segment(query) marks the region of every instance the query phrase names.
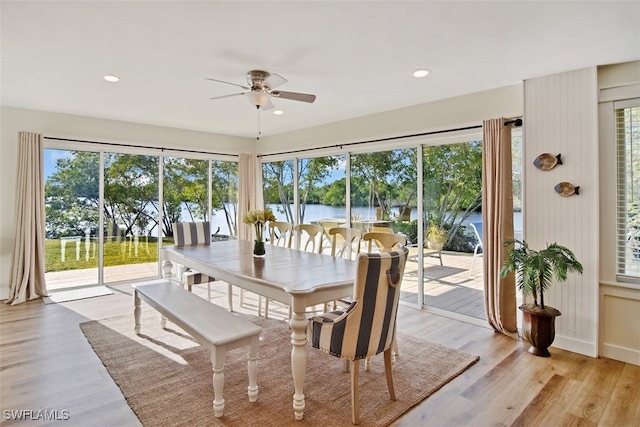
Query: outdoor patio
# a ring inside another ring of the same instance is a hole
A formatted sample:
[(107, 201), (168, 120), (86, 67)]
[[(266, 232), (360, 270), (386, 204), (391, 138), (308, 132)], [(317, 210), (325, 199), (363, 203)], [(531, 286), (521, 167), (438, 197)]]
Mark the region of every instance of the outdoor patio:
[[(485, 320), (483, 296), (482, 258), (477, 256), (471, 272), (473, 256), (468, 254), (442, 252), (442, 267), (438, 258), (430, 256), (424, 257), (424, 266), (425, 280), (424, 284), (425, 304), (435, 308)], [(124, 282), (156, 277), (158, 273), (157, 263), (144, 263), (105, 268), (105, 286), (118, 285)], [(97, 282), (98, 272), (97, 268), (46, 273), (47, 287), (50, 292), (65, 288), (84, 286)], [(410, 258), (406, 265), (400, 300), (415, 305), (418, 299), (418, 261), (414, 258)], [(213, 282), (212, 293), (214, 299), (221, 298), (219, 304), (226, 306), (226, 284), (222, 282)], [(269, 309), (277, 315), (288, 316), (288, 310), (278, 308), (275, 302)], [(253, 305), (257, 310), (257, 299), (250, 297), (246, 301), (246, 305)], [(235, 299), (239, 302), (239, 290), (234, 286)], [(202, 290), (202, 295), (206, 298), (206, 286), (201, 286)]]

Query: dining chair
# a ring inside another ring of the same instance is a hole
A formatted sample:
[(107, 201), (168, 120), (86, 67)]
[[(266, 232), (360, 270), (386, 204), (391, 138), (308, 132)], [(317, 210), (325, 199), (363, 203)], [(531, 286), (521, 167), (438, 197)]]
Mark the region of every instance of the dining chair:
[[(323, 242), (324, 226), (313, 224), (299, 224), (294, 226), (295, 237), (296, 241), (296, 248), (303, 251), (308, 252), (322, 254), (323, 250)], [(324, 303), (324, 311), (328, 311), (328, 303)], [(289, 318), (291, 318), (292, 310), (290, 306), (289, 311)], [(310, 313), (315, 311), (309, 311)]]
[[(294, 225), (291, 223), (280, 221), (270, 221), (268, 225), (269, 233), (269, 242), (271, 245), (289, 248), (292, 246), (293, 230)], [(264, 315), (265, 319), (268, 318), (269, 310), (269, 298), (265, 297), (264, 300)], [(262, 316), (262, 304), (263, 296), (258, 296), (258, 316)], [(241, 289), (241, 304), (243, 301), (243, 296), (244, 290)]]
[(293, 224), (291, 223), (279, 221), (271, 221), (268, 226), (270, 237), (270, 244), (282, 247), (291, 248), (292, 243), (293, 229)]
[(374, 252), (374, 245), (380, 252), (387, 252), (407, 245), (407, 240), (405, 236), (389, 232), (368, 232), (363, 235), (362, 240), (368, 243), (368, 252)]
[(307, 343), (314, 348), (350, 362), (352, 422), (358, 425), (360, 420), (359, 391), (359, 361), (384, 352), (384, 361), (387, 384), (391, 400), (396, 400), (393, 382), (392, 359), (392, 348), (396, 331), (396, 320), (402, 281), (408, 250), (405, 246), (395, 251), (375, 253), (360, 253), (356, 259), (357, 267), (354, 284), (353, 302), (347, 309), (323, 314), (310, 318), (307, 328)]
[(469, 275), (472, 274), (476, 256), (478, 255), (480, 249), (483, 251), (482, 228), (482, 222), (470, 222), (470, 226), (474, 232), (477, 242), (474, 249), (474, 254), (472, 259), (472, 263), (469, 271)]
[[(369, 232), (364, 234), (362, 240), (368, 243), (368, 253), (374, 252), (374, 244), (376, 247), (378, 252), (389, 252), (398, 249), (407, 245), (407, 238), (402, 235), (389, 232)], [(398, 346), (396, 342), (394, 342), (393, 347), (394, 356), (399, 354)], [(367, 358), (365, 362), (365, 370), (370, 371), (370, 358)]]
[(296, 248), (303, 251), (319, 253), (321, 254), (323, 250), (323, 246), (322, 244), (324, 229), (321, 225), (307, 224), (299, 224), (294, 226), (294, 230), (296, 237)]
[(360, 252), (362, 236), (364, 234), (360, 230), (352, 228), (338, 227), (334, 227), (329, 230), (328, 233), (331, 238), (332, 243), (331, 256), (352, 259)]
[[(173, 223), (173, 228), (175, 243), (176, 247), (207, 245), (211, 244), (210, 222), (183, 222)], [(177, 275), (182, 286), (186, 286), (188, 291), (192, 292), (192, 285), (207, 284), (207, 299), (211, 303), (211, 285), (216, 279), (195, 270), (178, 266)], [(232, 285), (228, 283), (228, 296), (229, 310), (233, 312), (233, 302)]]

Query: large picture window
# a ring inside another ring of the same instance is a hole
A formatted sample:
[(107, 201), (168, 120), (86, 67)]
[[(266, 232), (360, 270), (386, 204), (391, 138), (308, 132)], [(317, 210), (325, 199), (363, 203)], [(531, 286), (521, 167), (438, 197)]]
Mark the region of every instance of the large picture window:
[(640, 99), (617, 102), (614, 105), (616, 119), (617, 163), (617, 273), (620, 280), (631, 279), (635, 281), (640, 279)]

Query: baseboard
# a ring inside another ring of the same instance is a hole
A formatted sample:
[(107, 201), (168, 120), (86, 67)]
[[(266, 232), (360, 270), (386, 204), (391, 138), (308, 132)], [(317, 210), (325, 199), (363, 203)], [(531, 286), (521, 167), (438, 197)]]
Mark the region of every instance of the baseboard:
[(640, 366), (640, 350), (634, 349), (618, 346), (611, 344), (603, 344), (603, 349), (601, 356), (620, 361)]
[(556, 335), (552, 347), (553, 347), (592, 357), (598, 357), (598, 353), (597, 348), (595, 343), (591, 342), (584, 341), (573, 338)]

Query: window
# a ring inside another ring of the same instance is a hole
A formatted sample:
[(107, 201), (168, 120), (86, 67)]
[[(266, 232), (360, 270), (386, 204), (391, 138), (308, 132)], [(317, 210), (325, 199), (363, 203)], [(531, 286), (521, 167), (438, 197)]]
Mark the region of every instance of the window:
[(624, 281), (637, 281), (640, 277), (640, 99), (636, 99), (614, 103), (616, 122), (616, 131), (617, 193), (617, 269), (618, 279)]

